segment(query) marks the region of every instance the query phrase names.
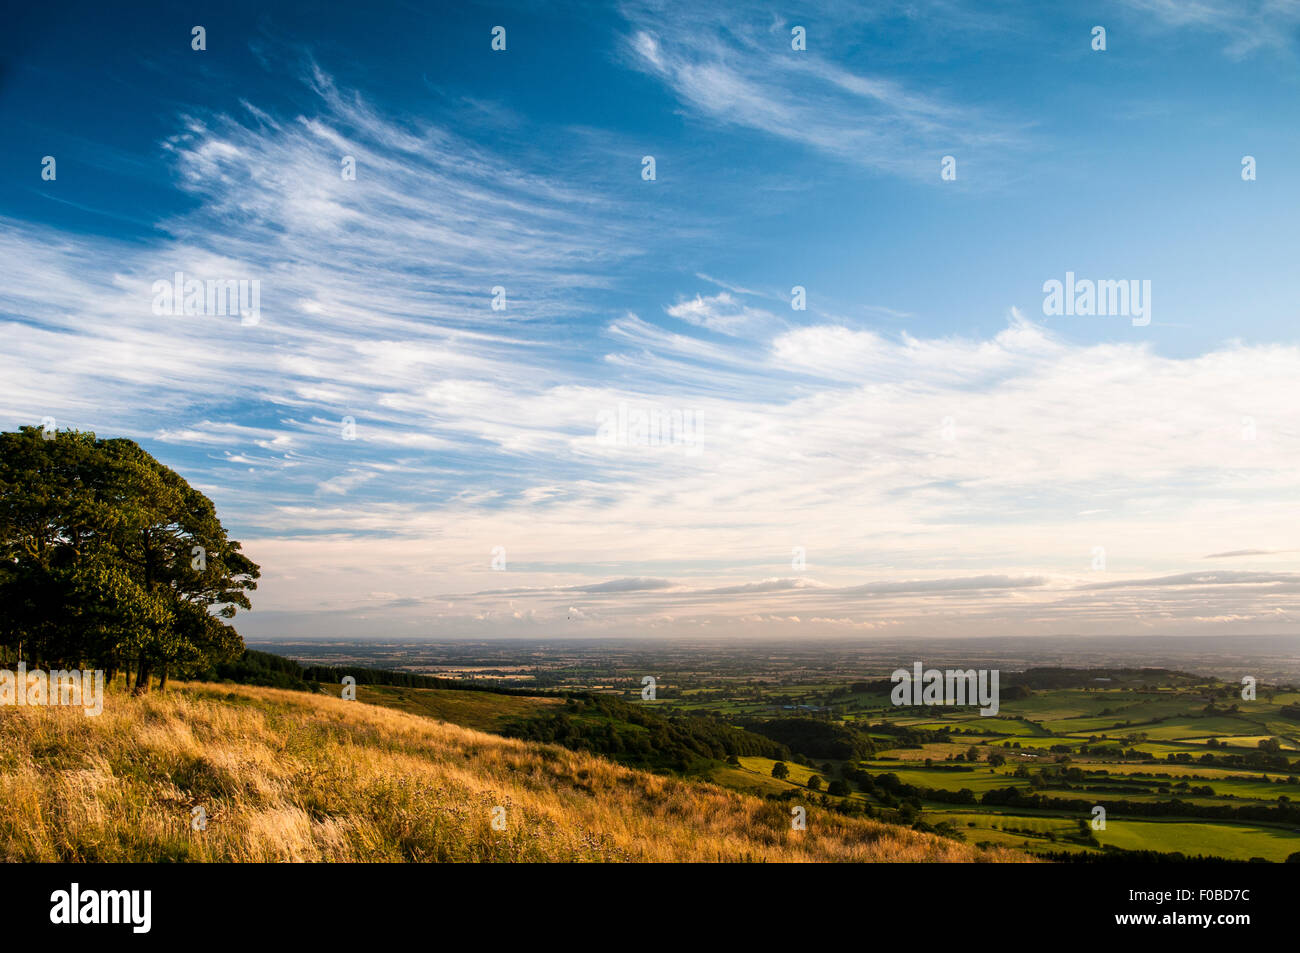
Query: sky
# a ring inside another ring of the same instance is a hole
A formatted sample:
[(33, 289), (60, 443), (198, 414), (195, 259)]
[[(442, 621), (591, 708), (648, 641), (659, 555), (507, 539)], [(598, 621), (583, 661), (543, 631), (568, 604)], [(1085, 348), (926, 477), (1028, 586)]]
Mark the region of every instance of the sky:
[[(264, 575), (238, 630), (251, 638), (691, 636), (796, 638), (1084, 634), (1252, 635), (1300, 632), (1300, 415), (1296, 212), (1300, 202), (1300, 2), (1211, 0), (1036, 4), (914, 0), (906, 3), (326, 4), (53, 4), (14, 9), (0, 52), (0, 426), (45, 425), (134, 439), (204, 492)], [(1131, 307), (1051, 308), (1050, 282), (1125, 282)], [(243, 316), (200, 295), (193, 310), (165, 300), (178, 272), (182, 283), (246, 283)]]

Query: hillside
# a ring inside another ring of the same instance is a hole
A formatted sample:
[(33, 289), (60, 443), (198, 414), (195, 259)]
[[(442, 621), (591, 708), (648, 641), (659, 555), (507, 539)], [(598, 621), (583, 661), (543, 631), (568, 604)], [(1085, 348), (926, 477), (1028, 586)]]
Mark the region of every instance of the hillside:
[[(791, 831), (789, 807), (698, 783), (645, 773), (555, 746), (511, 740), (391, 709), (279, 689), (192, 683), (140, 698), (110, 694), (102, 716), (89, 718), (72, 708), (0, 708), (0, 859), (18, 861), (1008, 861), (1024, 859), (1010, 851), (990, 851), (898, 827), (809, 808), (807, 831)], [(206, 831), (191, 831), (191, 810), (202, 806), (208, 819)], [(495, 806), (506, 807), (507, 830), (492, 830), (491, 814)]]

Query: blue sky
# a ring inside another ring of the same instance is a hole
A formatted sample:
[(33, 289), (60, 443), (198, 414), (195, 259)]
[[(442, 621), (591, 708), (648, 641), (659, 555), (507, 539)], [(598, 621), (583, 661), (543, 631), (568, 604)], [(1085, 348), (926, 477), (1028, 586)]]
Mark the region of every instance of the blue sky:
[[(139, 5), (128, 15), (87, 4), (16, 12), (0, 66), (0, 243), (8, 277), (0, 288), (0, 412), (7, 427), (42, 421), (136, 439), (207, 492), (266, 573), (255, 609), (239, 626), (248, 635), (898, 634), (1294, 631), (1297, 476), (1295, 237), (1299, 6), (1137, 0), (1089, 5), (903, 4), (752, 5), (723, 12), (688, 4), (558, 5)], [(1151, 318), (1043, 314), (1043, 283), (1066, 277), (1150, 281)], [(198, 280), (258, 280), (261, 317), (156, 314), (154, 285), (179, 271)], [(674, 421), (671, 439), (625, 428), (628, 418)], [(806, 28), (807, 50), (791, 50), (792, 27)], [(940, 178), (942, 156), (956, 158), (956, 180)], [(339, 175), (342, 156), (356, 159), (355, 182)], [(806, 288), (807, 310), (791, 308), (792, 287)], [(206, 28), (206, 50), (190, 48), (194, 25)], [(41, 178), (43, 156), (57, 159), (56, 179)], [(506, 28), (506, 50), (490, 49), (496, 25)]]

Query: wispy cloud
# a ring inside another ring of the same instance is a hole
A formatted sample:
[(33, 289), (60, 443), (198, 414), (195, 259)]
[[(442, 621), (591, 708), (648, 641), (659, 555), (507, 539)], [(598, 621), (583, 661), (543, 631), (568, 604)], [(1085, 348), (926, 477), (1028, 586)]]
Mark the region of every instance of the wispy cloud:
[(1216, 34), (1224, 39), (1223, 49), (1230, 57), (1243, 57), (1261, 50), (1295, 51), (1300, 27), (1300, 3), (1292, 0), (1173, 0), (1124, 0), (1125, 5), (1138, 15), (1138, 22), (1168, 29), (1183, 29)]
[(750, 306), (725, 291), (711, 296), (696, 295), (694, 299), (681, 301), (665, 309), (670, 316), (708, 330), (728, 335), (749, 334), (768, 332), (782, 323), (770, 312)]
[[(8, 427), (42, 419), (142, 439), (209, 494), (266, 571), (250, 629), (324, 616), (341, 626), (440, 634), (676, 632), (1046, 632), (1274, 625), (1300, 609), (1300, 588), (1287, 570), (1300, 434), (1292, 415), (1300, 347), (1232, 342), (1174, 357), (1140, 343), (1078, 342), (1012, 312), (992, 335), (898, 334), (787, 307), (749, 282), (684, 273), (633, 307), (620, 276), (662, 234), (624, 214), (630, 200), (489, 149), (425, 120), (395, 120), (313, 68), (304, 78), (314, 97), (299, 115), (272, 115), (251, 102), (238, 114), (191, 115), (166, 142), (178, 184), (194, 202), (148, 242), (116, 241), (13, 220), (0, 221), (0, 255), (9, 267), (0, 295), (0, 413)], [(785, 64), (785, 28), (742, 28), (724, 44), (714, 24), (633, 14), (632, 51), (699, 113), (790, 139), (811, 128), (813, 147), (888, 171), (903, 153), (984, 128), (965, 108), (818, 61)], [(261, 280), (262, 320), (153, 314), (151, 285), (180, 271), (199, 277)], [(600, 420), (624, 411), (692, 422), (689, 430), (600, 432)], [(1205, 552), (1258, 558), (1251, 575), (1198, 572)], [(811, 117), (794, 93), (795, 79), (827, 95)], [(343, 156), (356, 159), (356, 181), (339, 176)], [(493, 287), (504, 287), (505, 309), (492, 309)]]
[[(767, 24), (725, 15), (718, 8), (675, 2), (626, 3), (623, 8), (630, 25), (626, 40), (627, 62), (666, 84), (691, 113), (722, 125), (753, 129), (856, 165), (891, 174), (938, 180), (939, 159), (944, 153), (1023, 148), (1027, 139), (1025, 126), (991, 115), (980, 105), (949, 100), (887, 76), (856, 72), (838, 64), (823, 53), (835, 39), (861, 27), (873, 14), (850, 7), (832, 7), (809, 22), (777, 19)], [(791, 30), (797, 25), (810, 32), (805, 51), (791, 50)]]

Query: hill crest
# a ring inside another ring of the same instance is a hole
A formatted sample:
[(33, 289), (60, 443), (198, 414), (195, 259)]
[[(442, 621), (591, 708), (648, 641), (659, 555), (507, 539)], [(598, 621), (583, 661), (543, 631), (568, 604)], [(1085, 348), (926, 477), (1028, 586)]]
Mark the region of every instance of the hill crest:
[(103, 715), (93, 719), (68, 709), (0, 709), (0, 841), (6, 861), (1007, 861), (1026, 859), (1013, 851), (992, 851), (862, 818), (847, 818), (808, 805), (807, 831), (791, 831), (789, 807), (702, 783), (650, 774), (557, 746), (518, 741), (362, 702), (269, 688), (191, 683), (140, 698), (110, 692)]

